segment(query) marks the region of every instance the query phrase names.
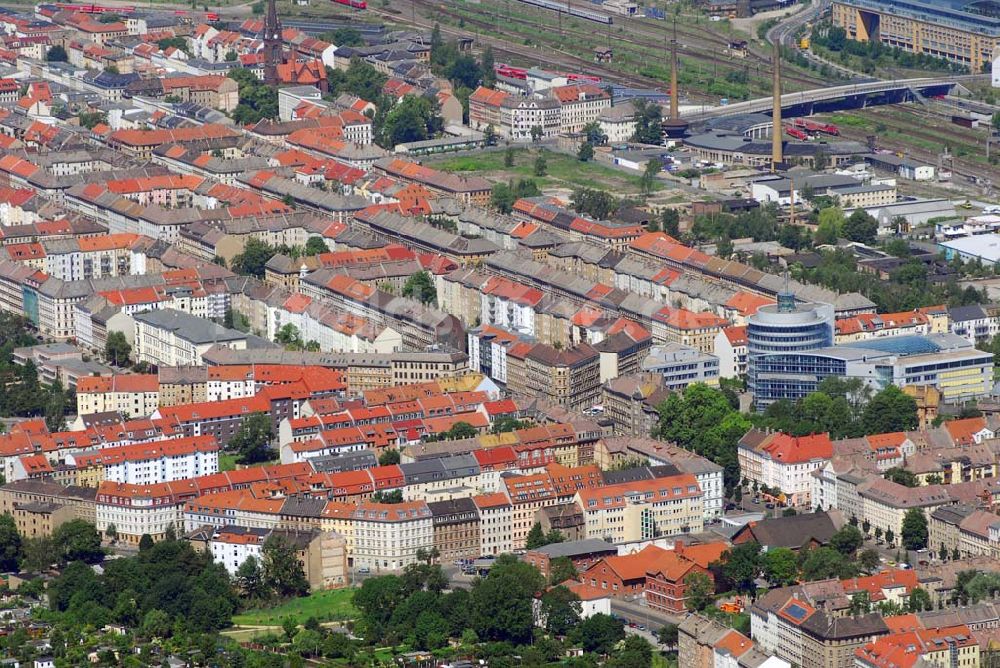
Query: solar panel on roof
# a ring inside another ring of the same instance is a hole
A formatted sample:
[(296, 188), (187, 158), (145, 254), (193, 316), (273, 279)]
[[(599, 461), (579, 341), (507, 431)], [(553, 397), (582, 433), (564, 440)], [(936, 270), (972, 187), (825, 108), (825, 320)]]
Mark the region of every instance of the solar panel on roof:
[(807, 613), (807, 612), (804, 608), (797, 604), (793, 604), (788, 606), (785, 610), (786, 614), (787, 614), (794, 619), (800, 621), (804, 619)]

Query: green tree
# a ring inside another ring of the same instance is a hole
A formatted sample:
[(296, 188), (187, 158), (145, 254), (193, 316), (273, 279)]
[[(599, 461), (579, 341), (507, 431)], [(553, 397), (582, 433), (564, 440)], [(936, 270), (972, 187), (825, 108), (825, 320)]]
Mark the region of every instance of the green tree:
[(672, 648), (677, 646), (679, 638), (679, 629), (678, 624), (670, 623), (663, 625), (657, 634), (659, 641), (668, 648)]
[(364, 41), (363, 36), (357, 29), (349, 27), (345, 27), (319, 34), (320, 39), (329, 42), (337, 47), (348, 46), (364, 46)]
[(646, 639), (640, 636), (629, 634), (619, 648), (605, 665), (609, 668), (647, 668), (653, 664), (652, 657), (652, 647)]
[(143, 533), (140, 538), (138, 546), (139, 551), (143, 552), (153, 547), (154, 542), (151, 536), (147, 533)]
[(731, 582), (738, 592), (753, 593), (756, 587), (755, 581), (762, 571), (762, 546), (755, 541), (749, 541), (732, 547), (723, 554), (722, 563), (722, 571), (727, 580)]
[(544, 580), (539, 572), (531, 565), (520, 561), (514, 556), (504, 554), (496, 559), (488, 575), (477, 583), (472, 590), (470, 600), (470, 616), (471, 626), (482, 640), (524, 642), (532, 637), (533, 618), (532, 605), (533, 596), (544, 588)]
[(933, 603), (928, 592), (924, 589), (920, 587), (915, 587), (911, 592), (908, 598), (907, 605), (910, 612), (916, 613), (933, 610)]
[[(544, 129), (540, 126), (536, 125), (530, 128), (530, 135), (533, 143), (536, 143), (540, 141), (544, 133)], [(536, 166), (538, 164), (536, 159)]]
[(763, 569), (766, 579), (773, 585), (777, 587), (787, 586), (795, 582), (799, 572), (796, 554), (790, 548), (775, 548), (763, 554)]
[(836, 244), (838, 238), (841, 233), (841, 229), (844, 224), (844, 218), (843, 211), (838, 207), (828, 207), (820, 211), (818, 215), (818, 224), (814, 239), (815, 244), (819, 245), (830, 244)]
[(105, 346), (105, 359), (117, 367), (128, 366), (132, 349), (124, 333), (120, 331), (113, 331), (108, 333)]
[(278, 115), (278, 107), (277, 88), (265, 85), (251, 70), (240, 68), (231, 68), (226, 76), (236, 81), (238, 85), (239, 104), (233, 112), (233, 119), (239, 124), (252, 124), (264, 119), (275, 119)]
[(586, 142), (594, 146), (598, 145), (602, 145), (606, 143), (608, 138), (604, 133), (597, 121), (593, 121), (585, 125), (582, 132), (586, 137)]
[(884, 478), (901, 485), (912, 488), (919, 486), (919, 481), (914, 473), (901, 467), (892, 467), (883, 474)]
[(738, 440), (751, 428), (750, 420), (731, 405), (723, 392), (700, 383), (690, 385), (681, 393), (672, 393), (657, 408), (660, 418), (655, 432), (658, 437), (677, 444), (707, 458), (723, 467), (726, 490), (734, 489), (739, 479), (739, 467), (737, 455)]
[(484, 146), (493, 146), (497, 144), (498, 140), (498, 136), (495, 128), (493, 124), (489, 124), (484, 128), (483, 135), (483, 142)]
[(53, 542), (60, 547), (60, 559), (65, 563), (76, 561), (82, 561), (91, 564), (100, 562), (104, 557), (104, 552), (101, 546), (101, 538), (95, 526), (91, 523), (81, 519), (74, 519), (60, 525), (53, 533)]
[(872, 606), (869, 592), (866, 590), (862, 590), (851, 596), (849, 612), (852, 616), (870, 614)]
[(303, 342), (298, 328), (293, 323), (286, 323), (275, 333), (275, 342), (281, 345), (287, 350), (298, 351), (303, 349)]
[(233, 257), (230, 268), (236, 273), (260, 278), (264, 277), (266, 263), (278, 252), (278, 248), (256, 238), (251, 237), (247, 240), (242, 252)]
[(0, 572), (18, 571), (18, 565), (23, 555), (22, 540), (13, 517), (8, 513), (4, 513), (0, 518)]
[(848, 217), (843, 226), (843, 232), (845, 237), (852, 241), (868, 245), (872, 245), (876, 242), (878, 229), (878, 221), (861, 208), (857, 209)]
[(433, 280), (429, 272), (423, 270), (415, 273), (409, 277), (404, 285), (402, 292), (403, 296), (415, 299), (425, 304), (432, 304), (436, 302), (437, 295)]
[(714, 603), (714, 586), (711, 579), (705, 574), (701, 572), (693, 572), (684, 578), (685, 594), (685, 603), (688, 609), (694, 612), (700, 612)]
[(107, 123), (107, 115), (102, 112), (83, 112), (78, 115), (79, 125), (89, 130), (92, 129), (99, 124)]
[(403, 499), (402, 492), (399, 488), (391, 491), (378, 490), (374, 492), (371, 500), (375, 503), (394, 504), (403, 503)]
[(642, 99), (633, 100), (635, 110), (636, 130), (631, 140), (639, 143), (657, 145), (661, 144), (663, 135), (662, 126), (662, 112), (659, 106)]
[(184, 37), (177, 36), (173, 37), (170, 37), (159, 39), (156, 44), (160, 50), (165, 50), (169, 48), (175, 48), (190, 54), (190, 48), (187, 41)]
[(272, 533), (265, 542), (262, 549), (262, 568), (264, 581), (281, 597), (302, 596), (309, 592), (309, 584), (306, 578), (303, 567), (297, 556), (295, 546), (284, 535)]
[(557, 635), (564, 635), (580, 622), (581, 604), (579, 596), (562, 585), (558, 585), (550, 589), (541, 596), (541, 614), (545, 621), (545, 630)]
[(492, 46), (487, 44), (482, 53), (480, 60), (480, 67), (482, 75), (482, 85), (486, 87), (493, 87), (496, 82), (495, 59)]
[(836, 550), (846, 557), (851, 558), (863, 544), (864, 539), (860, 530), (855, 526), (848, 524), (832, 535), (829, 546)]
[(579, 213), (598, 219), (606, 219), (614, 213), (620, 206), (620, 201), (607, 191), (587, 188), (578, 188), (571, 194), (571, 207)]
[(535, 160), (533, 170), (533, 174), (537, 177), (544, 177), (547, 173), (547, 161), (543, 155), (538, 155)]
[(443, 120), (440, 116), (436, 100), (423, 96), (407, 95), (387, 113), (382, 129), (382, 139), (384, 144), (391, 147), (401, 143), (421, 141), (432, 137), (443, 129)]
[(593, 159), (594, 155), (594, 146), (588, 141), (581, 144), (577, 154), (578, 161), (587, 162)]
[(655, 189), (657, 178), (662, 168), (662, 164), (658, 158), (654, 158), (647, 161), (642, 175), (640, 178), (640, 189), (642, 193), (648, 195)]
[(861, 552), (858, 557), (858, 562), (861, 567), (870, 573), (872, 572), (880, 566), (880, 558), (877, 550), (870, 548)]
[(822, 547), (809, 550), (802, 557), (802, 576), (805, 581), (812, 581), (833, 578), (846, 578), (856, 576), (856, 570), (851, 562), (840, 552), (830, 547)]
[(585, 619), (571, 631), (570, 638), (575, 644), (583, 648), (585, 652), (590, 652), (602, 654), (608, 654), (617, 643), (624, 639), (625, 635), (623, 625), (621, 621), (603, 613), (597, 613)]
[(50, 386), (45, 406), (45, 423), (50, 432), (60, 432), (66, 430), (66, 421), (65, 416), (67, 405), (67, 399), (61, 381), (57, 378)]
[(515, 157), (514, 148), (508, 147), (504, 153), (504, 167), (510, 168), (514, 166), (515, 162)]
[(907, 550), (919, 550), (927, 547), (928, 539), (928, 524), (926, 516), (922, 509), (918, 508), (911, 508), (904, 515), (901, 534), (902, 544)]
[(505, 183), (501, 182), (493, 185), (491, 193), (490, 205), (502, 214), (508, 214), (512, 211), (513, 205), (516, 200), (510, 186)]
[(254, 464), (268, 461), (272, 458), (271, 441), (274, 435), (270, 416), (264, 412), (256, 412), (244, 417), (238, 430), (230, 439), (226, 445), (226, 450), (238, 453), (238, 462), (242, 464)]
[(529, 531), (526, 538), (526, 549), (533, 550), (548, 544), (546, 541), (546, 537), (541, 525), (539, 522), (535, 522)]
[(142, 635), (148, 638), (163, 638), (170, 635), (172, 625), (170, 616), (165, 611), (158, 609), (151, 609), (144, 615), (141, 627), (141, 631)]
[(265, 600), (270, 594), (270, 588), (265, 579), (265, 575), (260, 562), (254, 555), (250, 555), (239, 566), (234, 577), (234, 582), (246, 598), (253, 600)]
[(325, 240), (319, 236), (310, 236), (305, 244), (304, 253), (305, 256), (313, 256), (328, 253), (329, 249)]
[(551, 584), (556, 585), (564, 582), (568, 580), (572, 580), (578, 578), (578, 573), (571, 559), (563, 556), (552, 559), (549, 564), (549, 572)]
[(912, 430), (916, 429), (918, 425), (917, 405), (914, 398), (904, 393), (897, 386), (891, 385), (875, 395), (865, 407), (861, 417), (861, 425), (865, 434), (876, 434)]
[(671, 208), (665, 208), (661, 213), (661, 227), (663, 232), (675, 238), (680, 236), (679, 226), (680, 220), (679, 212), (675, 209)]
[(58, 44), (50, 47), (46, 53), (46, 60), (49, 62), (68, 62), (68, 57), (65, 48)]
[(400, 463), (400, 453), (398, 449), (392, 448), (387, 448), (378, 456), (378, 462), (380, 466), (386, 466), (395, 465)]

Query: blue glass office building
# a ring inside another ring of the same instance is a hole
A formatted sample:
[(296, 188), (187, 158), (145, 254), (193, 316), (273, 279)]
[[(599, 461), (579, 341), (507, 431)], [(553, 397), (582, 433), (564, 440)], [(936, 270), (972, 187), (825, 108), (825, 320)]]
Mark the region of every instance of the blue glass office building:
[[(792, 293), (779, 293), (777, 304), (762, 307), (749, 319), (747, 328), (748, 350), (748, 388), (754, 397), (757, 410), (762, 411), (776, 399), (770, 398), (771, 392), (762, 392), (758, 384), (765, 381), (760, 372), (761, 361), (767, 356), (782, 355), (832, 346), (834, 339), (834, 307), (828, 304), (798, 303)], [(795, 378), (788, 378), (789, 383), (795, 384)]]
[(992, 387), (993, 367), (992, 354), (977, 350), (965, 339), (953, 334), (922, 335), (913, 335), (878, 338), (846, 344), (806, 350), (759, 355), (754, 362), (753, 388), (755, 405), (759, 411), (781, 399), (795, 401), (817, 390), (819, 383), (828, 376), (860, 379), (875, 392), (893, 384), (901, 388), (912, 385), (937, 387), (946, 402), (958, 402), (986, 395)]

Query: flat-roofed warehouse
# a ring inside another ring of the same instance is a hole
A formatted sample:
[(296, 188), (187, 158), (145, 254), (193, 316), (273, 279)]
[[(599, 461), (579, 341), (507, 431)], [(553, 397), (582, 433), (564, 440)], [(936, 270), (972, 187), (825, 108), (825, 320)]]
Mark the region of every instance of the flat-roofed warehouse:
[(931, 55), (968, 66), (974, 74), (981, 72), (984, 64), (992, 62), (992, 54), (1000, 42), (1000, 3), (990, 0), (834, 0), (831, 15), (832, 23), (846, 30), (848, 38), (863, 42), (876, 41), (914, 53)]

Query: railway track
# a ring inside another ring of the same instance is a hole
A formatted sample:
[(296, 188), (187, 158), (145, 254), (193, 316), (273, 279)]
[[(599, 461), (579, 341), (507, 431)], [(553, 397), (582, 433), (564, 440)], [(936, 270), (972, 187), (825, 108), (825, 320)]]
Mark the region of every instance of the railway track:
[[(474, 36), (492, 43), (495, 52), (517, 56), (530, 62), (546, 62), (537, 49), (515, 42), (525, 37), (515, 30), (504, 30), (505, 23), (538, 29), (538, 23), (509, 13), (505, 16), (499, 3), (493, 4), (494, 12), (477, 17), (441, 2), (432, 0), (410, 0), (410, 16), (404, 11), (400, 14), (369, 6), (369, 11), (397, 19), (402, 15), (410, 22), (420, 26), (432, 27), (434, 16), (445, 16), (472, 29), (457, 28), (452, 25), (440, 27), (445, 33), (462, 36)], [(700, 67), (706, 69), (711, 61), (715, 76), (724, 76), (729, 72), (756, 72), (758, 85), (763, 90), (767, 85), (769, 61), (749, 59), (725, 59), (720, 52), (729, 45), (727, 39), (707, 31), (700, 32), (688, 26), (678, 25), (679, 54), (699, 61)], [(642, 19), (625, 19), (624, 26), (630, 33), (608, 35), (609, 43), (626, 43), (635, 48), (645, 62), (655, 62), (655, 54), (662, 53), (665, 61), (673, 29)], [(548, 45), (546, 55), (558, 54), (556, 62), (599, 75), (607, 81), (631, 86), (664, 87), (665, 80), (636, 73), (628, 74), (594, 63), (589, 59)], [(567, 17), (561, 28), (561, 34), (580, 39), (582, 43), (593, 43), (598, 33), (583, 30), (571, 25), (573, 17)], [(816, 80), (791, 73), (786, 79), (804, 85), (816, 85)], [(542, 9), (517, 3), (518, 11), (551, 14)], [(692, 46), (698, 41), (706, 42), (711, 46), (701, 49)], [(505, 37), (486, 36), (480, 33), (498, 32)], [(715, 97), (694, 93), (691, 97), (708, 99)]]
[[(712, 65), (722, 77), (727, 72), (737, 72), (755, 69), (759, 72), (761, 65), (765, 66), (764, 75), (759, 77), (762, 87), (769, 84), (770, 59), (756, 55), (746, 58), (727, 57), (723, 55), (729, 47), (729, 40), (708, 32), (695, 32), (691, 28), (678, 26), (677, 35), (678, 46), (677, 53)], [(637, 47), (640, 51), (663, 55), (664, 59), (668, 57), (667, 52), (673, 35), (672, 28), (666, 28), (645, 19), (614, 17), (619, 21), (618, 25), (627, 29), (626, 35), (615, 34), (609, 39)], [(594, 33), (564, 25), (561, 29), (562, 33), (585, 40), (594, 38)], [(810, 86), (823, 82), (818, 78), (811, 78), (792, 73), (785, 76), (786, 80)], [(504, 19), (508, 22), (537, 28), (537, 24), (527, 19), (509, 15)], [(529, 5), (523, 5), (518, 9), (534, 13), (545, 11)], [(694, 44), (705, 44), (701, 49)], [(642, 41), (638, 36), (648, 38)]]
[[(874, 119), (886, 127), (906, 136), (942, 146), (949, 142), (952, 147), (976, 144), (975, 149), (986, 151), (978, 146), (981, 139), (955, 128), (949, 121), (933, 111), (912, 105), (904, 107), (896, 106), (896, 110), (902, 110), (913, 118), (902, 119), (892, 117), (885, 109), (872, 110)], [(959, 176), (970, 178), (979, 178), (987, 175), (995, 183), (1000, 183), (1000, 171), (993, 166), (971, 161), (960, 157), (953, 157), (953, 173)], [(938, 153), (917, 145), (903, 144), (898, 148), (904, 148), (909, 155), (935, 165), (938, 159)], [(846, 132), (851, 138), (863, 140), (868, 131), (847, 126)], [(995, 146), (996, 150), (1000, 151), (1000, 146)], [(841, 126), (842, 132), (846, 128)]]
[[(664, 82), (654, 78), (641, 75), (628, 75), (595, 63), (588, 59), (549, 46), (544, 54), (535, 48), (516, 43), (510, 40), (481, 34), (486, 31), (496, 31), (496, 24), (487, 20), (470, 18), (453, 10), (449, 9), (446, 5), (428, 0), (410, 0), (409, 4), (413, 7), (412, 14), (405, 19), (418, 27), (432, 28), (435, 22), (427, 17), (427, 13), (446, 16), (451, 18), (479, 28), (480, 32), (448, 25), (441, 25), (440, 30), (444, 33), (457, 36), (481, 39), (491, 44), (496, 56), (511, 55), (538, 63), (546, 62), (550, 66), (554, 63), (591, 72), (610, 82), (632, 87), (662, 87)], [(384, 17), (399, 20), (401, 15), (390, 11), (369, 6), (369, 10)], [(588, 42), (593, 40), (593, 34), (588, 34)]]
[[(728, 48), (730, 40), (706, 30), (700, 30), (685, 24), (677, 24), (678, 54), (709, 63), (716, 71), (716, 75), (756, 69), (762, 88), (769, 88), (770, 57), (751, 51), (751, 57), (743, 58), (727, 57), (723, 55)], [(642, 18), (616, 17), (617, 25), (626, 30), (625, 34), (614, 34), (614, 42), (630, 44), (644, 51), (660, 52), (666, 59), (670, 41), (673, 37), (673, 26)], [(509, 23), (523, 25), (538, 29), (537, 23), (511, 14), (508, 1), (506, 17), (500, 10), (500, 6), (495, 4), (497, 18)], [(810, 77), (786, 71), (785, 80), (812, 87), (824, 81), (818, 77)], [(582, 40), (594, 41), (595, 33), (563, 24), (560, 33), (578, 37)], [(519, 11), (551, 15), (552, 13), (532, 6), (516, 3)], [(765, 67), (764, 74), (760, 76), (761, 64)], [(498, 30), (500, 25), (494, 24), (493, 29)]]

